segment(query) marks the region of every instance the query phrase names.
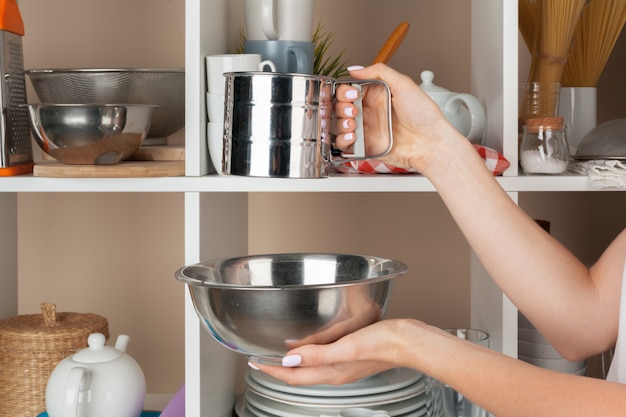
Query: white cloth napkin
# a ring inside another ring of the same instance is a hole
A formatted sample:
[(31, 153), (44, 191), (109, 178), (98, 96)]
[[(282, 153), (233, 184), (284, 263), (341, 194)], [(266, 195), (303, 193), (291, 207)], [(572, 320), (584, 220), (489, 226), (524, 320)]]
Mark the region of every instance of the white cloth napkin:
[(626, 163), (622, 161), (618, 160), (598, 159), (600, 160), (578, 161), (571, 161), (568, 166), (569, 171), (583, 175), (587, 175), (591, 181), (592, 187), (597, 188), (626, 188)]

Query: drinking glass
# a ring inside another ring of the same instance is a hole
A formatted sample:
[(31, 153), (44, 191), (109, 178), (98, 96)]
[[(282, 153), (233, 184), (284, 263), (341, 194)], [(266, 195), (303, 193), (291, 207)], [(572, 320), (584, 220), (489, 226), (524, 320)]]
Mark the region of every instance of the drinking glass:
[[(427, 417), (488, 417), (488, 412), (470, 401), (460, 393), (449, 386), (429, 376), (425, 376), (425, 383), (426, 413)], [(443, 329), (452, 334), (476, 344), (488, 348), (490, 339), (489, 334), (484, 331), (476, 329), (459, 328)]]

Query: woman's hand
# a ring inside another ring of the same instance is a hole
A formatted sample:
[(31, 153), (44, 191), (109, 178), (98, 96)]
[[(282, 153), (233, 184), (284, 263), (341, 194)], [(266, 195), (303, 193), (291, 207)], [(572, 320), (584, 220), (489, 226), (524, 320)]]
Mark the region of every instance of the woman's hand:
[(401, 320), (384, 320), (363, 328), (345, 336), (333, 343), (321, 345), (305, 345), (291, 350), (283, 360), (283, 366), (276, 366), (260, 364), (251, 364), (250, 366), (261, 370), (292, 385), (330, 384), (337, 385), (355, 381), (369, 375), (403, 365), (400, 352), (395, 350), (400, 348), (407, 342), (402, 340), (405, 336), (401, 330), (402, 326)]
[(309, 344), (290, 350), (284, 358), (280, 366), (251, 363), (250, 366), (260, 370), (291, 385), (306, 385), (323, 384), (338, 385), (353, 382), (367, 376), (398, 367), (406, 367), (419, 370), (430, 375), (436, 375), (440, 367), (439, 360), (446, 359), (448, 355), (467, 345), (478, 347), (439, 329), (413, 319), (391, 319), (380, 321), (351, 333), (332, 343), (319, 345)]
[[(411, 78), (398, 72), (383, 64), (377, 64), (366, 68), (351, 67), (350, 75), (357, 80), (380, 79), (388, 83), (392, 97), (392, 120), (394, 144), (389, 154), (380, 158), (381, 161), (400, 168), (415, 169), (425, 175), (429, 174), (429, 169), (433, 162), (441, 161), (439, 148), (449, 145), (469, 144), (445, 118), (436, 104), (415, 83)], [(379, 154), (387, 148), (387, 121), (385, 112), (387, 96), (385, 86), (370, 84), (363, 88), (363, 117), (366, 154)], [(354, 133), (355, 126), (354, 119), (358, 110), (353, 104), (358, 96), (358, 91), (347, 83), (337, 87), (335, 111), (339, 118), (336, 124), (337, 136), (335, 145), (346, 152), (354, 143), (355, 139)], [(468, 152), (476, 153), (470, 146)]]

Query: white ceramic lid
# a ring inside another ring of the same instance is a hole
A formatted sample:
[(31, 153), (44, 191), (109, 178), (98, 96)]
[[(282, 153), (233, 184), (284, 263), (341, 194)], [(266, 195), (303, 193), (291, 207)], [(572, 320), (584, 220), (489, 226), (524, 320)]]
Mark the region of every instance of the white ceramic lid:
[(93, 333), (88, 338), (88, 343), (89, 347), (78, 351), (71, 357), (75, 362), (86, 363), (93, 363), (108, 362), (116, 359), (123, 355), (124, 353), (112, 347), (105, 346), (106, 339), (104, 335), (100, 333)]
[(421, 72), (421, 76), (422, 84), (420, 84), (420, 88), (427, 93), (449, 93), (450, 91), (442, 87), (438, 86), (433, 83), (434, 77), (434, 72), (427, 70)]

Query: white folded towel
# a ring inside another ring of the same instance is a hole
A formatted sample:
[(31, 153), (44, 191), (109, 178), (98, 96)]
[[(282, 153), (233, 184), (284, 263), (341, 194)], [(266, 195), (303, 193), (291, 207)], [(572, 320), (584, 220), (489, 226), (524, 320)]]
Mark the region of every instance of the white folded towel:
[(571, 161), (568, 166), (569, 171), (583, 175), (587, 175), (591, 181), (592, 187), (597, 188), (626, 188), (626, 163), (619, 160), (597, 159), (599, 160), (579, 161)]

